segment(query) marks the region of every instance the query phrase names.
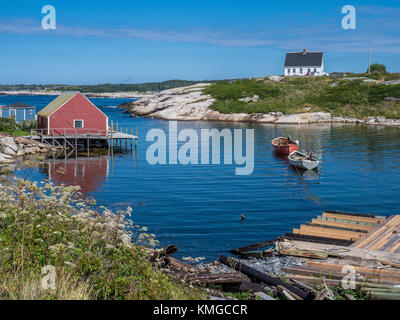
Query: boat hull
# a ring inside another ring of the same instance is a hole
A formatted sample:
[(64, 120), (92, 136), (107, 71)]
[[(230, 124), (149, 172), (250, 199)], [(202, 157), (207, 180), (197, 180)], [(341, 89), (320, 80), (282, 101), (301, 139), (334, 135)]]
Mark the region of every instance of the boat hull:
[[(297, 167), (301, 169), (309, 170), (313, 170), (317, 168), (318, 167), (320, 163), (318, 160), (312, 159), (313, 160), (306, 159), (304, 154), (302, 154), (298, 152), (294, 152), (290, 154), (288, 158), (289, 162), (292, 166)], [(295, 155), (298, 154), (302, 156), (304, 156), (304, 159), (298, 158), (296, 160)]]
[(299, 148), (299, 144), (297, 143), (289, 142), (291, 143), (284, 144), (281, 142), (287, 142), (287, 139), (285, 138), (277, 138), (272, 141), (272, 143), (274, 150), (275, 153), (283, 155), (288, 155), (295, 151), (297, 151)]

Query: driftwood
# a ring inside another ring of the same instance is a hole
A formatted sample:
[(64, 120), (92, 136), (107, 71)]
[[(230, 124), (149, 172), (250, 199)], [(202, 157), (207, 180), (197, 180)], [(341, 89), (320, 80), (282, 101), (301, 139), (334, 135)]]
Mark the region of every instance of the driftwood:
[(305, 284), (295, 279), (290, 279), (290, 281), (292, 281), (295, 285), (308, 292), (310, 292), (314, 294), (316, 296), (318, 293), (318, 291), (309, 286), (308, 286)]
[(262, 251), (243, 252), (232, 250), (231, 253), (235, 254), (238, 258), (245, 259), (251, 258), (260, 259), (267, 257), (271, 257), (273, 254), (272, 252), (268, 250)]
[(174, 254), (178, 251), (178, 247), (176, 245), (172, 244), (170, 244), (163, 249), (161, 250), (156, 250), (144, 247), (143, 246), (143, 250), (149, 254), (149, 261), (153, 263), (165, 257), (168, 257)]
[(278, 285), (277, 288), (280, 295), (286, 300), (303, 300), (303, 299), (297, 297), (297, 299), (296, 298), (292, 293), (292, 292), (289, 293), (286, 289), (286, 288), (280, 285)]
[(263, 242), (250, 245), (243, 247), (242, 247), (229, 251), (233, 254), (237, 255), (239, 254), (248, 252), (263, 248), (274, 245), (276, 242), (280, 240), (280, 238), (277, 238)]
[(289, 256), (306, 257), (304, 258), (316, 259), (325, 260), (329, 257), (327, 252), (318, 251), (314, 250), (302, 250), (295, 248), (291, 248), (287, 249), (285, 248), (280, 248), (279, 250), (279, 254)]
[(303, 299), (313, 299), (313, 294), (307, 293), (302, 290), (285, 283), (278, 278), (272, 277), (265, 274), (259, 271), (244, 264), (239, 261), (227, 256), (223, 255), (220, 258), (220, 262), (246, 275), (251, 279), (257, 282), (277, 287), (279, 285), (283, 287), (288, 291), (293, 293), (299, 297)]

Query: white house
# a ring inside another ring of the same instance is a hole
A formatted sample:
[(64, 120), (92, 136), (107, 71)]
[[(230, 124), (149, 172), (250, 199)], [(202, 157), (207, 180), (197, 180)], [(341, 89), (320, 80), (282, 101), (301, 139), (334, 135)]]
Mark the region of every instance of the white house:
[(291, 52), (286, 54), (284, 74), (286, 76), (316, 76), (327, 75), (324, 72), (323, 52), (307, 52), (305, 48), (302, 52)]

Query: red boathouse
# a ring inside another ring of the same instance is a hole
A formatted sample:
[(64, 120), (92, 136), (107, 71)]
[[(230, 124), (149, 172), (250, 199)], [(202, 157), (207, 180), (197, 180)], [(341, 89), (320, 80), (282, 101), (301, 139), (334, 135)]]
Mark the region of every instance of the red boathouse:
[(73, 93), (65, 93), (59, 96), (38, 113), (38, 129), (42, 134), (55, 136), (60, 135), (83, 135), (87, 134), (94, 135), (107, 136), (108, 128), (108, 118), (105, 114), (80, 92)]

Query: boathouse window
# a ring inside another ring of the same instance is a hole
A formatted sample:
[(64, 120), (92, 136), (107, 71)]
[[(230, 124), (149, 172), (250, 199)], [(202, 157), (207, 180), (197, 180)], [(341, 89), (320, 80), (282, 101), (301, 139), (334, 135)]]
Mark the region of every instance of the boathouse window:
[(83, 128), (84, 124), (84, 121), (82, 120), (74, 120), (74, 128)]

